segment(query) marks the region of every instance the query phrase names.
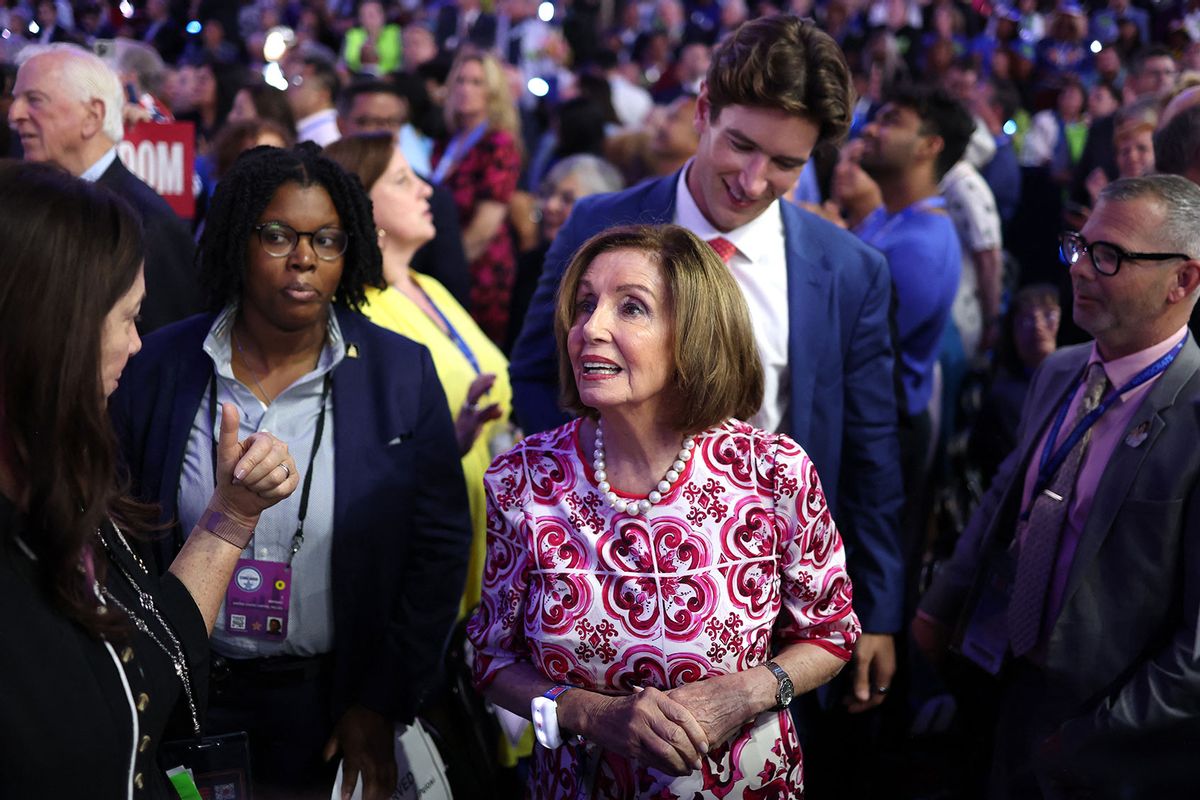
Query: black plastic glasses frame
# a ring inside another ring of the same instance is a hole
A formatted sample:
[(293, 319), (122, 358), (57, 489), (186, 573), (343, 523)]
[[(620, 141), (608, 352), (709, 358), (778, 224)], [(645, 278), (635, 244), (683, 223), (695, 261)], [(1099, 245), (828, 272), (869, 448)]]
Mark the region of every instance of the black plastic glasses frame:
[[(1181, 253), (1130, 252), (1111, 242), (1099, 241), (1088, 243), (1086, 239), (1076, 232), (1066, 231), (1059, 234), (1059, 250), (1060, 260), (1069, 267), (1078, 261), (1079, 255), (1086, 252), (1090, 258), (1093, 266), (1100, 275), (1113, 276), (1117, 274), (1124, 260), (1164, 261), (1178, 259), (1191, 260), (1191, 256)], [(1110, 250), (1114, 258), (1114, 265), (1111, 271), (1101, 267), (1099, 261), (1096, 256), (1096, 248)], [(1070, 257), (1069, 250), (1076, 253), (1074, 260)]]
[[(332, 261), (343, 256), (348, 248), (349, 234), (344, 230), (330, 226), (323, 227), (315, 231), (298, 231), (285, 223), (277, 222), (269, 222), (256, 225), (253, 229), (258, 235), (260, 245), (267, 254), (273, 257), (282, 258), (291, 254), (298, 245), (301, 237), (308, 236), (314, 253), (319, 259), (326, 261)], [(290, 245), (284, 252), (275, 252), (264, 239), (264, 232), (268, 229), (290, 235)], [(340, 237), (341, 243), (340, 249), (335, 252), (317, 244), (316, 235), (324, 233), (331, 236), (335, 235)]]

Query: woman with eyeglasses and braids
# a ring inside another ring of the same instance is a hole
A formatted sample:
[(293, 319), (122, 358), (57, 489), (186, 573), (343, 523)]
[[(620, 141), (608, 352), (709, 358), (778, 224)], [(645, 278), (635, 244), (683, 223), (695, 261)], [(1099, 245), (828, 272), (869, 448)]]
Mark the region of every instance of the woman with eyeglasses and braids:
[(175, 523), (158, 544), (161, 564), (179, 547), (212, 481), (213, 404), (231, 402), (242, 412), (242, 433), (267, 429), (289, 441), (301, 474), (300, 490), (265, 516), (226, 593), (213, 638), (214, 663), (209, 732), (248, 731), (257, 797), (327, 797), (338, 752), (344, 757), (347, 789), (362, 781), (366, 798), (387, 798), (396, 787), (393, 725), (412, 721), (423, 696), (439, 675), (443, 647), (457, 615), (470, 541), (470, 525), (454, 427), (427, 349), (373, 325), (358, 313), (367, 287), (384, 285), (371, 203), (358, 182), (308, 143), (292, 149), (258, 147), (239, 157), (214, 194), (200, 248), (201, 282), (208, 288), (210, 311), (149, 336), (113, 403), (124, 454), (142, 498), (160, 504), (163, 523)]

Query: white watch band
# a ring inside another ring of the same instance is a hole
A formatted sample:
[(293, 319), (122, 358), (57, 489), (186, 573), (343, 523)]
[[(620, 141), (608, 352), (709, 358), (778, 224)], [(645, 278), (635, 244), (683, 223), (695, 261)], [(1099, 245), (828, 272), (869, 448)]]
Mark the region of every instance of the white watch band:
[(531, 717), (536, 738), (539, 744), (548, 749), (555, 749), (563, 745), (563, 740), (558, 720), (556, 698), (571, 687), (559, 685), (548, 691), (543, 695), (533, 698), (531, 705)]

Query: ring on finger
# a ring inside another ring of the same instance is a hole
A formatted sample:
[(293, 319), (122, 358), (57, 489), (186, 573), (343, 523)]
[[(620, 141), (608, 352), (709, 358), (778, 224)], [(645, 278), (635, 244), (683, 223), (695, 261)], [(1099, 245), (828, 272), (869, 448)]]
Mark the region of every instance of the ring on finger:
[(885, 686), (878, 686), (874, 689), (876, 693), (881, 695), (885, 695), (889, 692), (889, 687)]
[(281, 462), (277, 467), (285, 469), (285, 481), (290, 478), (291, 472), (290, 468), (286, 462)]

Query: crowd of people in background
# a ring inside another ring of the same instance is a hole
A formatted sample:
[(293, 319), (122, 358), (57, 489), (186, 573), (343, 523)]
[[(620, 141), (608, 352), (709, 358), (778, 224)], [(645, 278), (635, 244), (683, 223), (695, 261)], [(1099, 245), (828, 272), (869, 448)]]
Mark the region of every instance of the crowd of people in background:
[[(214, 652), (207, 718), (213, 732), (246, 731), (264, 796), (328, 795), (326, 756), (340, 751), (371, 793), (386, 788), (391, 723), (426, 716), (476, 728), (447, 738), (462, 796), (519, 796), (528, 775), (535, 797), (555, 797), (554, 769), (605, 797), (715, 787), (656, 780), (644, 764), (685, 776), (717, 728), (681, 724), (678, 751), (594, 761), (578, 742), (553, 757), (505, 719), (553, 684), (632, 690), (590, 664), (604, 621), (599, 596), (563, 554), (598, 511), (585, 483), (627, 517), (640, 507), (608, 491), (627, 447), (644, 455), (664, 432), (585, 382), (566, 342), (593, 335), (570, 315), (603, 307), (610, 251), (642, 254), (629, 280), (679, 292), (679, 269), (733, 274), (703, 285), (746, 299), (732, 310), (672, 294), (659, 337), (701, 337), (688, 302), (754, 342), (747, 352), (712, 344), (713, 386), (758, 380), (762, 404), (714, 403), (698, 382), (633, 397), (675, 413), (692, 402), (710, 416), (669, 429), (667, 464), (683, 438), (717, 430), (643, 500), (642, 516), (705, 468), (722, 503), (782, 501), (774, 482), (796, 478), (813, 518), (831, 517), (832, 534), (798, 534), (778, 555), (789, 570), (763, 638), (737, 646), (800, 671), (796, 642), (820, 641), (831, 664), (804, 664), (794, 722), (772, 722), (782, 798), (806, 786), (809, 797), (1186, 797), (1200, 774), (1184, 753), (1200, 744), (1198, 456), (1190, 412), (1199, 357), (1190, 335), (1200, 260), (1200, 3), (1188, 0), (563, 0), (0, 0), (0, 158), (50, 163), (123, 199), (142, 221), (145, 293), (135, 335), (153, 335), (106, 397), (129, 490), (162, 513), (120, 520), (168, 529), (143, 555), (158, 572), (188, 563), (187, 543), (219, 495), (262, 523), (247, 558), (285, 562), (310, 589), (292, 599), (287, 641), (250, 641), (230, 631), (226, 610), (204, 609)], [(521, 516), (564, 525), (561, 548), (532, 560), (569, 576), (536, 602), (580, 609), (558, 660), (523, 640), (553, 627), (530, 611), (524, 633), (510, 627), (525, 611)], [(290, 446), (283, 488), (261, 503), (208, 486), (238, 460), (215, 444), (218, 403), (251, 440), (269, 430)], [(190, 122), (189, 216), (178, 213), (117, 152), (129, 130)], [(567, 692), (558, 712), (597, 742), (626, 717)], [(736, 677), (751, 664), (711, 651), (694, 677)], [(672, 720), (712, 701), (662, 692), (655, 711)], [(51, 177), (2, 168), (6, 193), (28, 179), (50, 196)], [(728, 788), (764, 766), (724, 754)], [(607, 616), (635, 615), (644, 594), (620, 589)], [(1055, 530), (1047, 566), (1029, 566), (1041, 525)], [(679, 343), (664, 358), (677, 379), (696, 366)], [(473, 672), (489, 703), (446, 690)], [(759, 728), (723, 729), (742, 748), (763, 745)], [(740, 485), (723, 468), (767, 474), (772, 487)], [(680, 229), (621, 228), (676, 224), (712, 246), (697, 257)], [(819, 612), (796, 586), (824, 580)], [(782, 447), (778, 470), (745, 454)], [(12, 443), (0, 435), (0, 467), (12, 466)], [(770, 706), (746, 702), (738, 727)], [(659, 297), (637, 311), (653, 326)], [(643, 644), (616, 638), (623, 659)], [(380, 337), (378, 325), (424, 346)], [(689, 516), (713, 511), (689, 495)], [(277, 260), (302, 277), (272, 276)], [(646, 557), (630, 539), (621, 558)]]

